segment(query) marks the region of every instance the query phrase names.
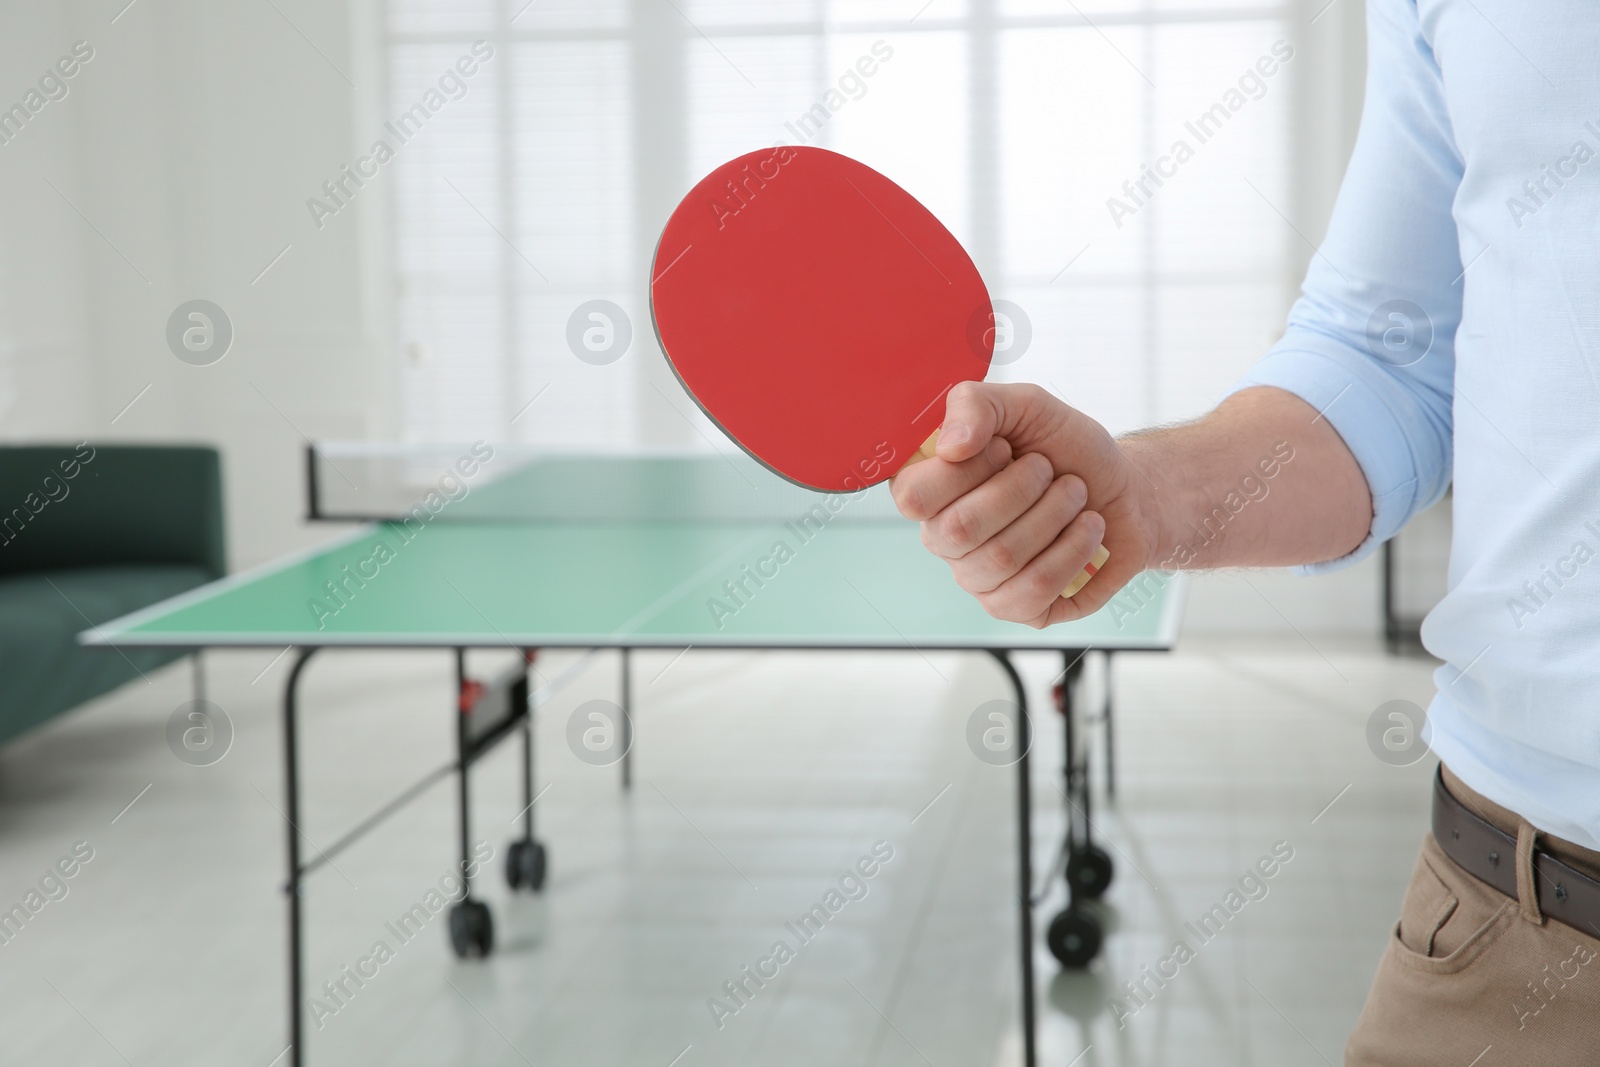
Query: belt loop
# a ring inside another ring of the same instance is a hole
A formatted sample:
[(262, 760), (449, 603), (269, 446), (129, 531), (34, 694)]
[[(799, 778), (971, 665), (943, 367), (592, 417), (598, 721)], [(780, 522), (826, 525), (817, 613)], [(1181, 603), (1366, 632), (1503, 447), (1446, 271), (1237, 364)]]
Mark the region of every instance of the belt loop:
[(1538, 831), (1525, 819), (1519, 819), (1516, 849), (1516, 869), (1518, 897), (1522, 917), (1529, 922), (1542, 925), (1544, 920), (1538, 902), (1534, 863), (1534, 850)]

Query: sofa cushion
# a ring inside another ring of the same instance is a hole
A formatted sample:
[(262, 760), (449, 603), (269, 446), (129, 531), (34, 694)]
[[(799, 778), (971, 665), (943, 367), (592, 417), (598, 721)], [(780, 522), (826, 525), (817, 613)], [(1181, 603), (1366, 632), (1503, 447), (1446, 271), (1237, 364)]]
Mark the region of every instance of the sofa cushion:
[(168, 564), (147, 564), (46, 570), (0, 577), (0, 675), (7, 683), (0, 687), (0, 741), (13, 737), (57, 714), (184, 655), (183, 650), (91, 647), (79, 646), (76, 634), (209, 581), (211, 576), (204, 567)]

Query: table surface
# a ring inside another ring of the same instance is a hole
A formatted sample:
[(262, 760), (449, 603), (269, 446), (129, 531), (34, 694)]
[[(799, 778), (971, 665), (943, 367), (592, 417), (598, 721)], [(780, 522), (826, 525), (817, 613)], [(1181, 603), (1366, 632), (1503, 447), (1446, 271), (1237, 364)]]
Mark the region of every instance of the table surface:
[(955, 584), (946, 565), (923, 550), (916, 525), (894, 516), (881, 487), (857, 496), (823, 496), (787, 484), (743, 457), (564, 456), (529, 462), (407, 524), (380, 521), (329, 544), (226, 578), (83, 633), (84, 644), (181, 647), (384, 646), (407, 647), (663, 647), (913, 649), (1167, 649), (1175, 642), (1184, 594), (1183, 578), (1143, 581), (1140, 597), (1077, 622), (1040, 630), (992, 619)]

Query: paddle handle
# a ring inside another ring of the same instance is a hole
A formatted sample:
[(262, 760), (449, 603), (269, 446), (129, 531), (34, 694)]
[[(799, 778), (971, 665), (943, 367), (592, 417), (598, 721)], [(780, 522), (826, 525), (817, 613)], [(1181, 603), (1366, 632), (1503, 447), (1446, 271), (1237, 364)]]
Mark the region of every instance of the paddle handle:
[[(1083, 588), (1105, 564), (1109, 560), (1110, 553), (1103, 545), (1099, 545), (1084, 568), (1063, 591), (1061, 597), (1070, 598)], [(935, 455), (939, 436), (937, 429), (907, 462), (906, 467)]]

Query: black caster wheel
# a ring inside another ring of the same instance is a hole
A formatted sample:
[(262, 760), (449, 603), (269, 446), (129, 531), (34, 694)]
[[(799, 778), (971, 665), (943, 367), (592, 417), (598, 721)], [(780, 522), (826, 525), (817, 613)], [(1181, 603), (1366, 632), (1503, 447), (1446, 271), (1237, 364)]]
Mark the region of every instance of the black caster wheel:
[(1099, 899), (1111, 884), (1114, 870), (1111, 858), (1105, 850), (1092, 843), (1087, 843), (1083, 850), (1071, 853), (1066, 866), (1066, 879), (1074, 898)]
[(468, 899), (456, 904), (451, 910), (449, 916), (449, 930), (452, 947), (458, 958), (484, 958), (492, 951), (494, 939), (492, 916), (488, 905), (480, 901)]
[(512, 842), (508, 850), (506, 860), (506, 879), (512, 889), (526, 889), (533, 892), (540, 892), (545, 881), (547, 866), (547, 856), (545, 846), (540, 842), (527, 839)]
[(1098, 955), (1102, 942), (1102, 928), (1099, 919), (1084, 908), (1074, 906), (1060, 912), (1050, 923), (1047, 934), (1047, 944), (1052, 954), (1065, 968), (1083, 969)]

